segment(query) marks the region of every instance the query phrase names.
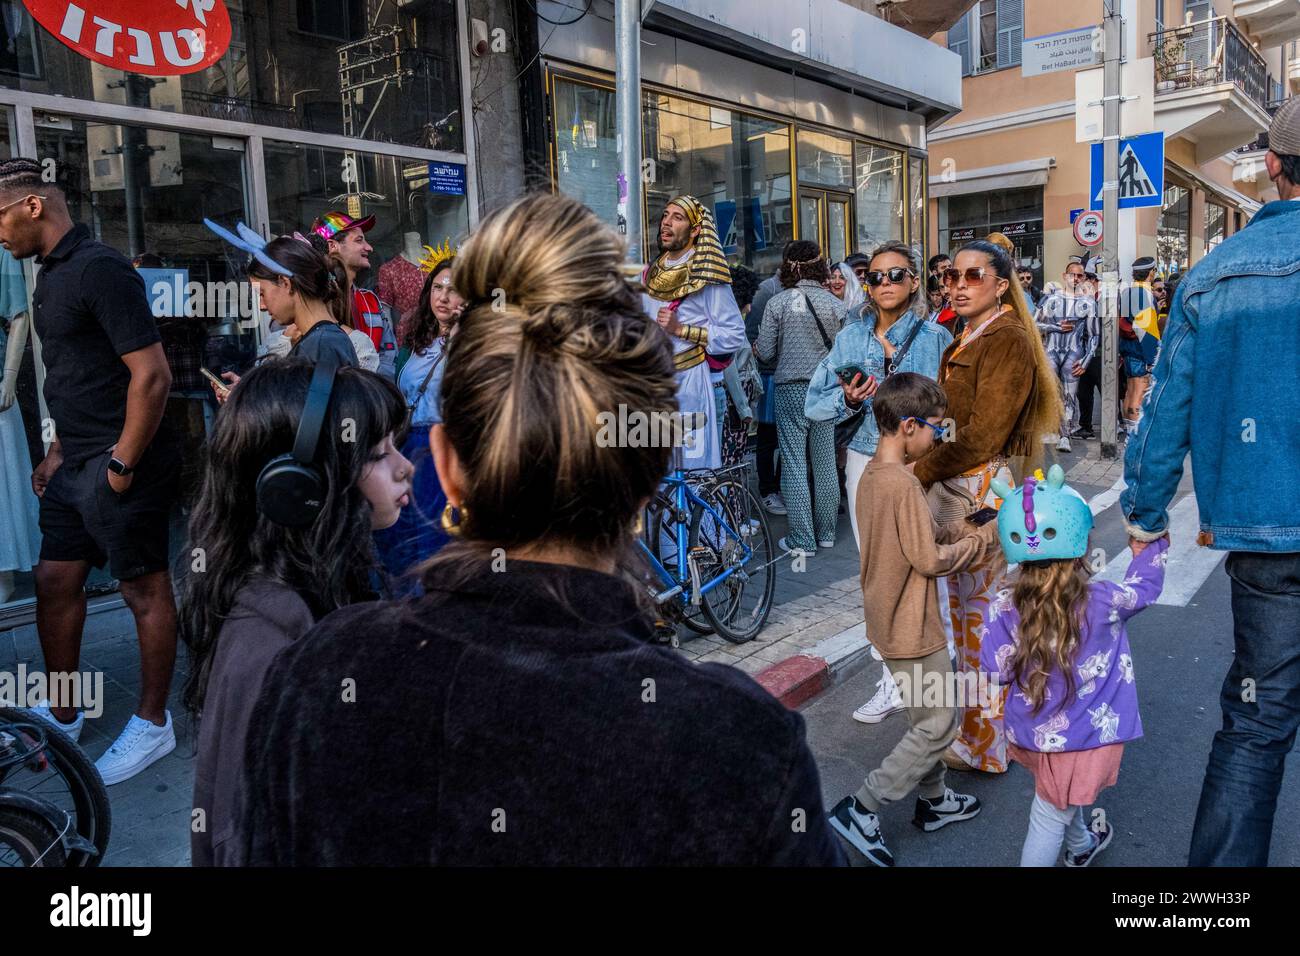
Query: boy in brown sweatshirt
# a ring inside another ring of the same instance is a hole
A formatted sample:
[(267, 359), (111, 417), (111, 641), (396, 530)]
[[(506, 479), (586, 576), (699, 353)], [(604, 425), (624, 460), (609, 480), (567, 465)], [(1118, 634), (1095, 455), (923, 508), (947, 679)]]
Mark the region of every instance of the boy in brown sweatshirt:
[(943, 430), (942, 418), (948, 402), (942, 388), (930, 378), (913, 373), (898, 373), (881, 383), (871, 402), (880, 431), (878, 450), (859, 483), (856, 503), (862, 555), (861, 578), (867, 632), (899, 685), (910, 724), (909, 730), (882, 763), (868, 775), (858, 792), (841, 800), (829, 813), (829, 824), (877, 866), (892, 866), (894, 861), (881, 832), (878, 812), (883, 805), (919, 790), (913, 823), (928, 833), (977, 814), (981, 806), (974, 796), (955, 793), (945, 786), (945, 766), (940, 757), (959, 731), (957, 689), (938, 605), (936, 578), (985, 564), (999, 547), (993, 509), (985, 509), (974, 518), (941, 527), (933, 519), (922, 486), (908, 466), (931, 450)]

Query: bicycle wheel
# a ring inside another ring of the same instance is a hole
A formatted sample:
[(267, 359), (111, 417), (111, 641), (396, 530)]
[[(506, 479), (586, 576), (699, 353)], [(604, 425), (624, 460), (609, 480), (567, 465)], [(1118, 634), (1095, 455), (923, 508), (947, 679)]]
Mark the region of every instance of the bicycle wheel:
[(13, 807), (0, 808), (0, 866), (5, 868), (30, 867), (57, 868), (67, 866), (65, 851), (58, 834), (43, 817), (33, 812)]
[(703, 593), (699, 607), (717, 634), (732, 643), (743, 643), (753, 639), (765, 625), (773, 604), (775, 588), (775, 555), (770, 529), (759, 501), (742, 480), (728, 478), (702, 489), (699, 494), (718, 517), (699, 504), (693, 509), (690, 540), (704, 586), (730, 570), (726, 578)]
[[(96, 848), (97, 853), (75, 850), (68, 854), (66, 865), (72, 867), (94, 867), (100, 865), (106, 852), (111, 828), (111, 809), (102, 779), (93, 763), (71, 738), (30, 712), (18, 708), (0, 707), (0, 756), (32, 751), (31, 757), (5, 767), (0, 760), (0, 786), (30, 792), (71, 813), (77, 833)], [(43, 736), (45, 746), (36, 749)]]
[[(646, 509), (643, 527), (643, 539), (647, 547), (671, 573), (675, 574), (677, 565), (675, 524), (673, 518), (673, 504), (660, 493), (652, 498)], [(678, 597), (662, 604), (664, 614), (669, 620), (679, 621), (695, 633), (705, 635), (714, 633), (713, 627), (704, 616), (700, 607), (683, 603)]]

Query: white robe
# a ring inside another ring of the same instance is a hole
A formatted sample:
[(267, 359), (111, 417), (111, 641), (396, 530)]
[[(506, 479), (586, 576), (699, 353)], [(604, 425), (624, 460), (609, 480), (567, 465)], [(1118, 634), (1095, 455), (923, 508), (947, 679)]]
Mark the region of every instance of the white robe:
[[(683, 326), (703, 326), (708, 330), (707, 353), (717, 356), (729, 355), (743, 348), (749, 348), (743, 319), (729, 285), (709, 284), (697, 293), (687, 296), (678, 308), (677, 319)], [(721, 467), (721, 424), (717, 419), (713, 388), (707, 361), (692, 368), (677, 372), (677, 390), (679, 410), (683, 415), (703, 411), (707, 416), (707, 426), (687, 434), (694, 438), (682, 451), (682, 468), (688, 469)], [(669, 305), (670, 301), (660, 300), (643, 293), (643, 305), (648, 315), (655, 319), (660, 308)], [(672, 336), (675, 354), (693, 347), (691, 342)]]

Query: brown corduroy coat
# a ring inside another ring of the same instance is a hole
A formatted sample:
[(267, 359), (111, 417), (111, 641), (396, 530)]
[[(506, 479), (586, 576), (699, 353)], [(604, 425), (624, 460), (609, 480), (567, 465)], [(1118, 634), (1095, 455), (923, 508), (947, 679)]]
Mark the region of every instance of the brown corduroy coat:
[(1024, 435), (1037, 398), (1038, 367), (1030, 334), (1013, 312), (998, 317), (964, 350), (956, 340), (944, 353), (939, 378), (948, 398), (946, 416), (955, 422), (954, 441), (941, 443), (915, 464), (914, 474), (925, 486), (966, 473), (1000, 455), (1018, 456), (1031, 454), (1038, 436)]

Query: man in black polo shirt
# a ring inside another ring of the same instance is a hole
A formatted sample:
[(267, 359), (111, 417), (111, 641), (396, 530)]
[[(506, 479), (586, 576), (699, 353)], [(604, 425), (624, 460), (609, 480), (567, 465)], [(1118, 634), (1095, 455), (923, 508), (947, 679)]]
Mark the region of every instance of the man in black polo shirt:
[[(96, 763), (107, 785), (128, 779), (175, 748), (175, 737), (166, 704), (176, 653), (176, 612), (168, 569), (168, 516), (176, 494), (180, 460), (179, 444), (161, 423), (172, 378), (141, 279), (123, 255), (92, 239), (85, 225), (73, 225), (62, 190), (42, 180), (39, 163), (19, 158), (0, 163), (0, 243), (18, 259), (36, 256), (41, 268), (33, 299), (34, 323), (47, 373), (43, 390), (55, 438), (32, 476), (32, 488), (40, 498), (41, 553), (36, 571), (37, 627), (48, 672), (77, 672), (86, 606), (84, 587), (90, 568), (108, 565), (135, 620), (141, 652), (142, 685), (139, 707), (123, 732)], [(37, 711), (75, 739), (80, 735), (84, 718), (73, 701), (61, 700)]]

